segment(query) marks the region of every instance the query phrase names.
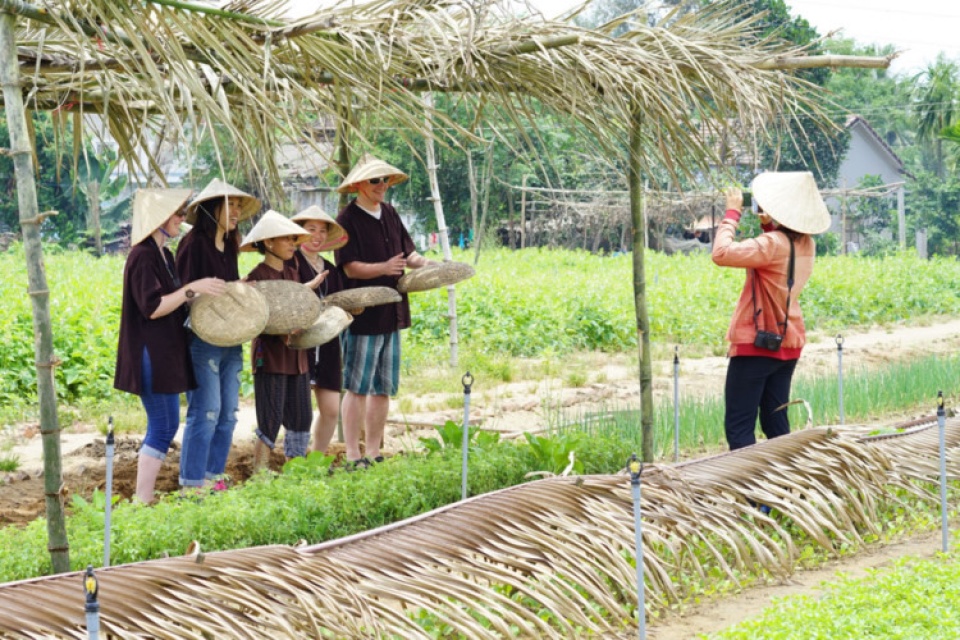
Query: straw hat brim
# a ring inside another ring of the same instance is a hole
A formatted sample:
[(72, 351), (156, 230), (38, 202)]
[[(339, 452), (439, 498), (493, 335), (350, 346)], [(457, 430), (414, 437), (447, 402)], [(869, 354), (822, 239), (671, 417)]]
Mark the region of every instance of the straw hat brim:
[(317, 221), (326, 223), (328, 226), (327, 242), (321, 247), (321, 251), (328, 251), (338, 249), (346, 245), (349, 240), (349, 236), (343, 227), (336, 222), (337, 221), (315, 204), (293, 216), (291, 220), (302, 225), (308, 221)]
[(764, 212), (780, 225), (797, 232), (811, 235), (823, 233), (829, 229), (831, 222), (830, 213), (820, 194), (812, 172), (766, 172), (755, 177), (751, 185), (754, 199)]
[(311, 327), (317, 319), (322, 308), (322, 303), (313, 290), (298, 282), (287, 280), (264, 280), (251, 283), (265, 297), (269, 313), (268, 320), (260, 333), (274, 335), (284, 335)]
[(225, 292), (218, 296), (204, 295), (197, 297), (190, 307), (190, 320), (191, 328), (195, 334), (206, 342), (215, 346), (228, 347), (239, 345), (252, 339), (263, 332), (269, 317), (269, 311), (266, 298), (254, 287), (242, 282), (236, 281), (225, 283)]
[(132, 227), (131, 232), (131, 245), (138, 244), (150, 236), (165, 223), (175, 213), (181, 210), (187, 202), (192, 192), (188, 189), (138, 189), (134, 195)]
[(357, 189), (357, 184), (373, 178), (389, 177), (389, 185), (394, 186), (402, 183), (409, 179), (409, 176), (395, 167), (369, 154), (364, 154), (337, 189), (337, 193), (355, 193)]
[(241, 242), (240, 251), (256, 251), (255, 243), (274, 238), (294, 236), (298, 245), (310, 239), (310, 234), (305, 232), (302, 227), (274, 210), (267, 210)]
[(351, 310), (400, 302), (403, 298), (398, 291), (390, 287), (376, 286), (371, 286), (344, 290), (330, 294), (322, 299), (326, 305), (335, 306), (345, 310)]
[(461, 282), (474, 276), (475, 272), (474, 268), (468, 264), (457, 262), (446, 262), (422, 267), (407, 272), (398, 280), (397, 290), (402, 293), (407, 293), (428, 290), (451, 285)]
[(323, 308), (314, 324), (303, 332), (290, 338), (289, 346), (295, 349), (307, 349), (320, 346), (333, 340), (353, 322), (353, 316), (345, 310), (335, 306), (328, 306)]
[(186, 223), (195, 224), (197, 215), (197, 206), (202, 203), (213, 199), (234, 197), (241, 200), (241, 211), (238, 221), (243, 221), (255, 215), (261, 209), (261, 200), (219, 179), (215, 178), (191, 201), (187, 210)]

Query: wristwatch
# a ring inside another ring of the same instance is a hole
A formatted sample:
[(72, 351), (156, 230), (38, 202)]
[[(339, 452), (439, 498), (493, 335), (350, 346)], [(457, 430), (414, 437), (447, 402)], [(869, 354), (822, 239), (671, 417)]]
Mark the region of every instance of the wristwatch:
[(196, 292), (189, 288), (187, 288), (184, 293), (185, 293), (185, 296), (188, 300), (192, 299), (196, 296)]

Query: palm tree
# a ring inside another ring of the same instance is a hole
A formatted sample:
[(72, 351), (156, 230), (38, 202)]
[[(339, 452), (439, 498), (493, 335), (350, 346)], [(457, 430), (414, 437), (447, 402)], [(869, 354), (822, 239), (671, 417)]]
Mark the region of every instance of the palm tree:
[(917, 139), (933, 144), (934, 170), (938, 177), (943, 178), (945, 170), (944, 156), (941, 132), (953, 124), (958, 114), (958, 91), (960, 91), (960, 69), (956, 63), (948, 60), (941, 54), (936, 61), (916, 76), (917, 86), (917, 93), (915, 109), (917, 121)]

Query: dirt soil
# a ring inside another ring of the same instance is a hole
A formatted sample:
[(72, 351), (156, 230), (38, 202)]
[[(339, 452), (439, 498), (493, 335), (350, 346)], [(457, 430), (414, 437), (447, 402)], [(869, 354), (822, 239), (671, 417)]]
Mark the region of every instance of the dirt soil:
[[(505, 438), (548, 428), (583, 413), (639, 405), (638, 366), (627, 357), (598, 354), (570, 360), (556, 377), (487, 386), (478, 379), (471, 394), (470, 423), (502, 432)], [(937, 540), (923, 538), (873, 549), (820, 570), (796, 573), (787, 583), (749, 589), (742, 594), (688, 609), (685, 614), (650, 623), (651, 637), (660, 639), (685, 638), (715, 631), (760, 612), (774, 597), (811, 591), (820, 581), (830, 579), (838, 569), (855, 573), (890, 562), (901, 555), (928, 555), (938, 550)], [(941, 353), (955, 353), (960, 345), (960, 320), (948, 320), (926, 326), (899, 326), (843, 336), (844, 371)], [(17, 456), (21, 468), (0, 475), (0, 526), (25, 524), (42, 515), (45, 509), (42, 470), (42, 445), (36, 423), (7, 427), (0, 437), (5, 456)], [(385, 452), (389, 455), (417, 448), (420, 435), (434, 435), (433, 427), (447, 420), (463, 421), (463, 406), (451, 402), (448, 394), (425, 394), (404, 403), (393, 402), (386, 435)], [(76, 424), (66, 429), (60, 438), (63, 460), (63, 493), (89, 497), (95, 489), (105, 490), (105, 438), (88, 425)], [(697, 358), (680, 350), (680, 395), (721, 395), (727, 363), (724, 357)], [(248, 479), (252, 466), (254, 410), (250, 403), (243, 406), (227, 471), (235, 483)], [(116, 441), (113, 474), (113, 492), (128, 498), (135, 492), (136, 456), (141, 436), (119, 436)], [(836, 372), (838, 347), (833, 336), (812, 336), (798, 367), (798, 375)], [(180, 444), (174, 442), (156, 487), (161, 492), (176, 492)], [(671, 398), (673, 392), (673, 357), (654, 362), (654, 392)], [(563, 386), (575, 369), (586, 382), (577, 387)], [(271, 463), (278, 471), (284, 460), (279, 446)], [(342, 458), (343, 445), (333, 444), (330, 452)], [(401, 403), (409, 409), (401, 413)]]

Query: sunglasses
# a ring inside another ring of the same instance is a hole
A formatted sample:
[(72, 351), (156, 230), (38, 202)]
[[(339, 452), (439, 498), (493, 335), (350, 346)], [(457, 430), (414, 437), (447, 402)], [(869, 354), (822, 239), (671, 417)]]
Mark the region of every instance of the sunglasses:
[(390, 177), (384, 177), (380, 178), (373, 178), (368, 180), (368, 183), (372, 185), (377, 185), (381, 183), (389, 184), (390, 180)]

